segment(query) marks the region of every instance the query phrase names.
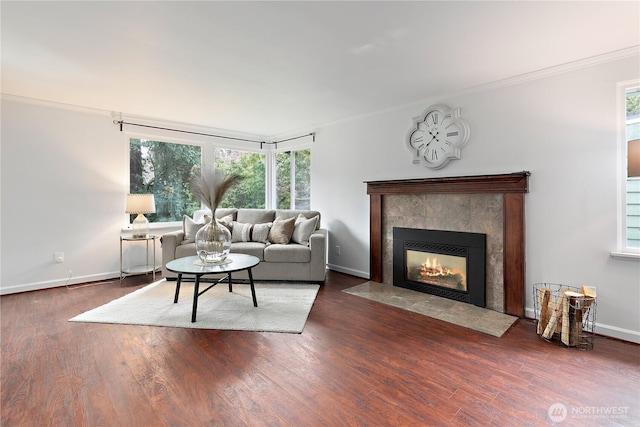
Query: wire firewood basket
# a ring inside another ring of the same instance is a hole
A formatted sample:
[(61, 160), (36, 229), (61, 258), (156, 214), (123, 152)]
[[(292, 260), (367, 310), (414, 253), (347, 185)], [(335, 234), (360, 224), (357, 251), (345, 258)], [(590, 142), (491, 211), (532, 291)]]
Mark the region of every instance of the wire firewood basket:
[(596, 311), (596, 291), (594, 287), (584, 286), (580, 288), (552, 283), (537, 283), (533, 285), (534, 306), (537, 334), (546, 341), (568, 347), (586, 350), (592, 349), (594, 344)]

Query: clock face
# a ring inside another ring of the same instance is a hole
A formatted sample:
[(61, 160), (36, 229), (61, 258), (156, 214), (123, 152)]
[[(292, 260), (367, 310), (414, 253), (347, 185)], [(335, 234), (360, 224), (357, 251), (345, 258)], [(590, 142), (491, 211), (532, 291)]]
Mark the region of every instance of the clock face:
[(445, 106), (434, 106), (428, 109), (424, 119), (418, 121), (416, 127), (409, 136), (409, 146), (420, 161), (427, 166), (436, 169), (444, 166), (453, 158), (460, 159), (460, 149), (466, 144), (469, 132), (466, 123), (459, 116), (459, 110), (452, 111)]

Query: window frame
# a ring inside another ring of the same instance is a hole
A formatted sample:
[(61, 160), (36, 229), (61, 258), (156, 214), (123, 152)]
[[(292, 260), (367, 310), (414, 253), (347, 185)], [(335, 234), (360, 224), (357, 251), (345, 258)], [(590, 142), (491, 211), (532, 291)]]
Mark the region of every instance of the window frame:
[[(304, 142), (304, 143), (290, 144), (284, 147), (271, 150), (271, 169), (267, 168), (267, 173), (271, 172), (271, 176), (267, 176), (270, 187), (269, 203), (267, 205), (269, 209), (275, 209), (277, 204), (277, 194), (276, 153), (287, 152), (292, 152), (309, 150), (312, 158), (312, 143), (308, 142)], [(295, 156), (290, 156), (290, 163), (291, 184), (290, 189), (290, 205), (287, 209), (295, 209)]]
[(265, 199), (265, 209), (269, 209), (269, 183), (268, 179), (269, 173), (269, 157), (273, 155), (268, 152), (262, 152), (266, 150), (256, 149), (252, 150), (250, 149), (224, 146), (212, 143), (210, 147), (211, 147), (211, 164), (215, 169), (215, 160), (216, 162), (215, 153), (216, 149), (222, 149), (245, 153), (251, 153), (262, 154), (264, 155), (265, 169), (265, 191), (264, 195)]
[[(199, 146), (201, 150), (201, 169), (215, 165), (215, 149), (220, 148), (265, 154), (265, 209), (275, 209), (277, 198), (276, 164), (275, 154), (279, 152), (307, 150), (312, 150), (312, 143), (305, 141), (289, 141), (285, 143), (260, 145), (255, 143), (238, 141), (230, 142), (223, 140), (212, 140), (204, 137), (182, 138), (161, 131), (151, 133), (125, 131), (124, 135), (125, 143), (126, 175), (125, 180), (127, 194), (130, 190), (130, 146), (131, 139), (140, 139), (151, 140), (169, 143)], [(150, 229), (174, 228), (182, 225), (182, 221), (174, 221), (170, 222), (150, 222)], [(126, 228), (130, 227), (130, 216), (124, 213)]]
[[(132, 139), (148, 140), (175, 144), (188, 145), (200, 147), (201, 155), (201, 169), (205, 163), (205, 159), (209, 159), (211, 163), (214, 153), (208, 154), (206, 148), (206, 143), (195, 139), (189, 139), (172, 137), (161, 133), (155, 134), (128, 131), (124, 132), (125, 144), (126, 175), (125, 179), (126, 185), (126, 193), (129, 193), (131, 189), (130, 153), (130, 145)], [(174, 228), (178, 226), (182, 227), (182, 219), (177, 221), (157, 222), (149, 222), (149, 226), (150, 230), (156, 230), (168, 228)], [(125, 213), (125, 229), (129, 229), (131, 225), (130, 215)]]
[(617, 171), (618, 175), (617, 194), (617, 249), (610, 254), (618, 258), (635, 259), (640, 260), (640, 248), (627, 246), (627, 160), (628, 154), (626, 108), (626, 101), (627, 91), (633, 88), (640, 87), (640, 79), (635, 79), (617, 83), (617, 92), (616, 97), (618, 124), (617, 129), (617, 137), (618, 141), (617, 154), (618, 164)]

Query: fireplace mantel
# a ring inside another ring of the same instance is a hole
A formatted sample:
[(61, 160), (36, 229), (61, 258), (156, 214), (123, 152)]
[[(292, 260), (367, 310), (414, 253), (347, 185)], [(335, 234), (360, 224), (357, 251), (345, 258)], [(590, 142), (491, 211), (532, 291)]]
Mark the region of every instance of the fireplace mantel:
[(427, 194), (431, 193), (448, 194), (503, 194), (504, 240), (503, 244), (504, 284), (504, 313), (524, 318), (525, 258), (524, 193), (528, 192), (528, 180), (529, 172), (524, 171), (519, 173), (492, 175), (397, 180), (367, 181), (367, 193), (370, 197), (370, 277), (372, 281), (382, 282), (382, 238), (382, 219), (383, 196), (397, 194)]

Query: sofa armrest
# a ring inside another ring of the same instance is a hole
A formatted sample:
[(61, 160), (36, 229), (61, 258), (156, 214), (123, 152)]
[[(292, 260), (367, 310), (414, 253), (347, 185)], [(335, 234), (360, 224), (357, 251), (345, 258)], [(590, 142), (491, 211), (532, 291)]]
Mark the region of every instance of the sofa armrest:
[(184, 239), (184, 230), (176, 230), (176, 231), (163, 234), (161, 238), (162, 258), (162, 269), (164, 277), (167, 277), (167, 275), (172, 276), (166, 269), (165, 266), (171, 260), (175, 259), (175, 255), (176, 249), (181, 243)]
[(326, 274), (327, 250), (327, 229), (319, 229), (312, 233), (309, 240), (309, 246), (311, 250), (310, 273), (310, 279), (314, 281), (324, 282)]

